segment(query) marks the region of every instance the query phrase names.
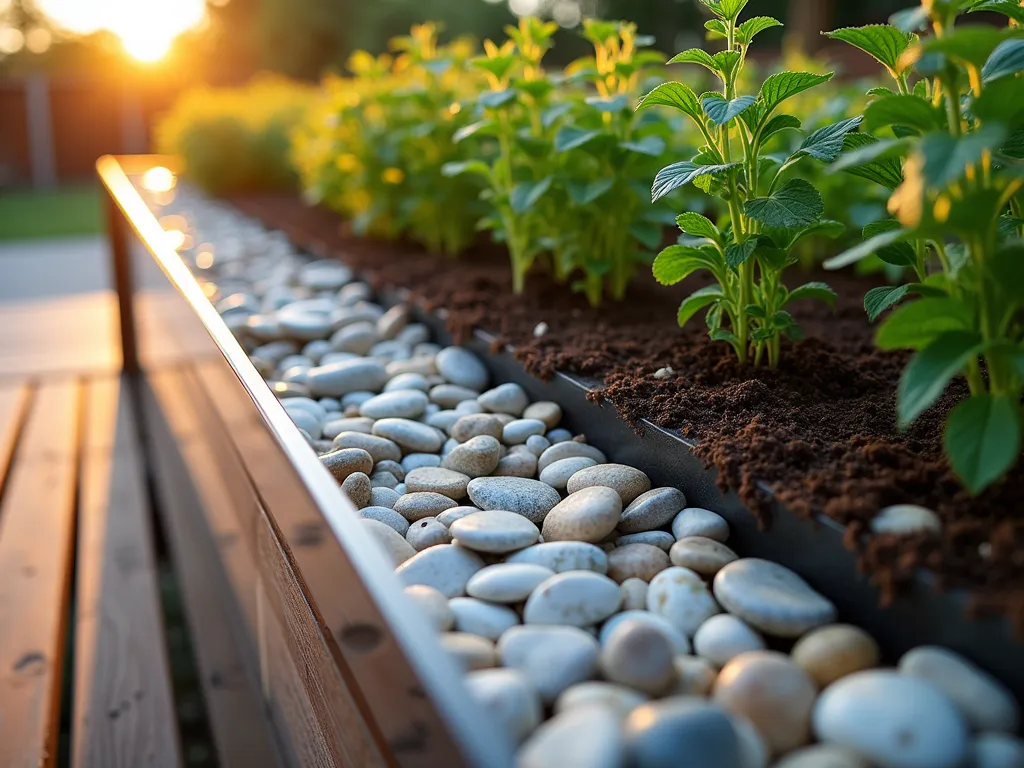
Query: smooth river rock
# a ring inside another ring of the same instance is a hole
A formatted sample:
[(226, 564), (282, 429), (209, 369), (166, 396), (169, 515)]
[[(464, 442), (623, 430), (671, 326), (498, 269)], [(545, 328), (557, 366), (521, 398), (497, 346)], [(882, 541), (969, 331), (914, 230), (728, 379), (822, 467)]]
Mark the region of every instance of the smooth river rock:
[(1022, 768), (1024, 764), (1024, 740), (1016, 737), (1001, 733), (984, 733), (977, 736), (971, 743), (966, 768)]
[(512, 445), (525, 444), (531, 436), (541, 436), (547, 431), (544, 422), (533, 419), (519, 419), (508, 423), (504, 426), (502, 434), (502, 442), (508, 445)]
[(676, 676), (673, 664), (674, 647), (665, 634), (646, 623), (631, 618), (619, 623), (602, 643), (599, 665), (605, 679), (624, 685), (651, 695), (657, 695), (665, 690)]
[(596, 705), (613, 709), (621, 719), (625, 719), (633, 709), (649, 701), (648, 696), (626, 686), (606, 681), (588, 681), (571, 686), (560, 695), (553, 706), (556, 714), (583, 707)]
[(819, 744), (806, 747), (790, 753), (774, 764), (772, 768), (871, 768), (868, 762), (852, 751), (840, 746), (831, 744)]
[(451, 629), (454, 623), (454, 616), (450, 608), (448, 599), (439, 591), (432, 587), (417, 584), (405, 587), (403, 591), (406, 597), (412, 601), (434, 629), (439, 632)]
[(532, 546), (511, 555), (505, 561), (509, 563), (521, 563), (541, 565), (557, 573), (574, 570), (588, 570), (603, 574), (607, 573), (608, 563), (606, 553), (596, 545), (577, 541), (565, 541), (563, 542), (546, 542)]
[(671, 566), (671, 562), (668, 555), (662, 549), (650, 544), (639, 543), (619, 546), (608, 552), (608, 576), (620, 584), (628, 579), (635, 578), (648, 582), (658, 573)]
[(595, 466), (597, 462), (592, 458), (581, 456), (576, 456), (555, 461), (546, 466), (540, 473), (539, 477), (540, 481), (545, 483), (560, 491), (565, 491), (568, 481), (574, 474), (583, 469)]
[(541, 724), (543, 713), (539, 697), (525, 676), (518, 670), (503, 668), (479, 670), (469, 673), (464, 682), (474, 702), (493, 720), (500, 724), (508, 734), (512, 743), (517, 744), (523, 740)]
[(768, 634), (783, 637), (798, 637), (812, 629), (835, 621), (836, 607), (812, 588), (794, 572), (777, 563), (755, 558), (747, 558), (733, 562), (721, 569), (715, 577), (713, 584), (715, 597), (729, 612), (735, 614), (752, 626)]
[(631, 766), (684, 766), (688, 768), (742, 768), (739, 738), (727, 713), (720, 707), (696, 697), (674, 697), (642, 705), (634, 710), (625, 722), (625, 736)]
[(504, 606), (491, 604), (473, 597), (456, 597), (449, 600), (449, 607), (454, 617), (456, 631), (466, 632), (497, 641), (506, 630), (520, 623), (518, 615), (512, 610)]
[[(549, 511), (543, 521), (542, 532), (545, 542), (564, 541), (576, 541), (598, 543), (614, 530), (621, 513), (622, 503), (619, 494), (613, 489), (602, 486), (586, 487), (561, 501)], [(557, 496), (557, 492), (545, 485), (541, 484), (553, 493)]]
[(463, 595), (469, 578), (484, 567), (484, 563), (478, 555), (469, 550), (454, 544), (447, 544), (428, 548), (403, 563), (396, 571), (396, 575), (404, 585), (422, 584), (433, 587), (449, 598)]
[(1020, 718), (1019, 706), (1010, 691), (998, 680), (961, 655), (944, 648), (933, 646), (921, 646), (908, 652), (900, 659), (898, 667), (903, 674), (927, 681), (947, 696), (958, 708), (972, 728), (978, 731), (1002, 732), (1012, 734), (1017, 733)]
[(722, 542), (727, 542), (730, 532), (728, 522), (715, 512), (701, 508), (692, 507), (681, 510), (673, 519), (671, 527), (672, 533), (677, 540), (692, 536), (702, 536)]
[(491, 668), (498, 666), (498, 658), (495, 644), (486, 638), (462, 632), (445, 632), (440, 635), (439, 640), (442, 647), (464, 672), (469, 672), (475, 670)]
[(708, 537), (692, 536), (678, 540), (671, 548), (669, 554), (672, 564), (688, 568), (706, 577), (711, 577), (728, 564), (739, 559), (738, 555), (726, 545)]
[(468, 484), (470, 479), (467, 475), (440, 467), (419, 467), (408, 472), (404, 480), (407, 492), (430, 492), (439, 493), (455, 500), (460, 500), (466, 497)]
[(437, 430), (425, 424), (408, 419), (400, 418), (385, 418), (375, 422), (372, 431), (373, 435), (391, 440), (406, 452), (437, 452), (441, 447), (443, 441)]
[(402, 535), (386, 524), (373, 519), (364, 518), (360, 521), (364, 527), (379, 544), (390, 562), (395, 566), (401, 566), (411, 560), (416, 554), (416, 550), (406, 540)]
[(431, 492), (404, 493), (395, 504), (394, 510), (411, 522), (415, 522), (424, 518), (435, 518), (443, 511), (458, 506), (458, 503), (448, 496)]
[(360, 416), (376, 420), (388, 418), (417, 419), (424, 414), (429, 400), (426, 394), (417, 390), (398, 390), (380, 394), (364, 402), (360, 407)]
[(548, 430), (556, 428), (562, 419), (562, 409), (557, 403), (550, 401), (538, 401), (526, 407), (522, 414), (523, 418), (539, 420), (546, 424)]
[(621, 596), (617, 584), (606, 576), (589, 571), (568, 571), (554, 576), (539, 585), (528, 598), (523, 613), (525, 624), (565, 625), (582, 627), (599, 623), (616, 612), (621, 604)]
[(361, 391), (379, 392), (389, 378), (385, 367), (377, 361), (367, 358), (357, 358), (315, 367), (310, 369), (307, 376), (307, 386), (315, 397), (339, 397), (350, 392)]
[(468, 486), (468, 494), (473, 503), (478, 507), (485, 510), (502, 510), (514, 512), (523, 516), (535, 524), (540, 524), (560, 500), (559, 494), (548, 485), (532, 479), (512, 477), (480, 477), (472, 480)]
[(559, 460), (575, 457), (583, 457), (591, 459), (600, 465), (606, 461), (605, 455), (598, 449), (588, 444), (571, 440), (555, 443), (541, 454), (538, 461), (538, 470), (542, 473), (550, 465)]
[(611, 708), (597, 705), (572, 709), (559, 714), (539, 727), (517, 753), (516, 768), (621, 768), (623, 762), (624, 746), (617, 713)]
[(852, 625), (836, 624), (825, 626), (810, 632), (799, 639), (790, 652), (794, 662), (804, 669), (815, 681), (819, 688), (823, 689), (837, 680), (850, 674), (875, 667), (879, 664), (880, 652), (878, 644), (866, 631)]
[(610, 488), (616, 491), (620, 497), (623, 506), (630, 504), (639, 496), (649, 490), (651, 486), (650, 480), (646, 474), (636, 468), (621, 464), (602, 464), (583, 469), (574, 474), (569, 480), (566, 487), (567, 491), (572, 494), (584, 489), (597, 486)]
[(473, 390), (481, 391), (488, 383), (488, 372), (482, 362), (471, 352), (460, 347), (453, 347), (444, 348), (436, 355), (435, 362), (438, 372), (450, 383)]
[(502, 563), (488, 566), (472, 576), (465, 589), (470, 596), (496, 603), (510, 604), (525, 601), (534, 590), (543, 582), (555, 575), (554, 571), (543, 566), (523, 563)]
[(662, 571), (651, 580), (647, 595), (647, 609), (664, 617), (688, 637), (692, 637), (703, 622), (721, 610), (698, 574), (685, 568), (675, 566)]
[(936, 513), (924, 507), (910, 504), (902, 504), (887, 507), (881, 510), (870, 522), (871, 531), (876, 534), (890, 534), (905, 535), (914, 533), (927, 532), (938, 534), (942, 532), (942, 521)]
[(588, 680), (596, 674), (599, 649), (597, 641), (588, 633), (576, 627), (565, 626), (522, 625), (513, 627), (502, 636), (497, 645), (498, 654), (502, 665), (521, 670), (546, 703), (551, 703), (566, 689), (572, 685)]
[(618, 529), (621, 533), (641, 533), (661, 528), (671, 522), (686, 505), (685, 495), (679, 489), (671, 487), (662, 487), (646, 491), (638, 496), (623, 510)]
[(372, 470), (373, 464), (372, 456), (365, 450), (358, 448), (344, 448), (320, 455), (320, 461), (340, 484), (350, 475), (357, 472), (367, 474)]
[(366, 451), (372, 458), (374, 463), (388, 460), (397, 461), (401, 460), (401, 449), (393, 441), (380, 437), (353, 431), (347, 431), (337, 434), (332, 443), (335, 449), (360, 449)]
[(449, 431), (450, 436), (461, 444), (475, 437), (488, 436), (500, 440), (503, 433), (503, 427), (500, 421), (491, 414), (468, 414), (460, 417), (456, 420)]
[(534, 524), (524, 517), (515, 513), (502, 510), (485, 510), (472, 513), (453, 522), (450, 527), (451, 532), (461, 545), (476, 551), (499, 554), (519, 550), (534, 544), (539, 536), (539, 530)]
[(471, 478), (476, 478), (488, 475), (497, 467), (501, 456), (501, 445), (497, 439), (489, 435), (480, 435), (471, 438), (453, 448), (442, 460), (443, 467), (466, 475)]
[(848, 748), (880, 768), (956, 768), (964, 762), (970, 744), (967, 723), (954, 704), (936, 688), (927, 682), (889, 670), (870, 670), (856, 673), (839, 680), (823, 691), (814, 708), (813, 719), (814, 731), (819, 740)]
[(725, 667), (734, 657), (747, 652), (766, 649), (765, 641), (759, 634), (740, 619), (730, 614), (721, 614), (711, 617), (700, 626), (693, 639), (694, 652), (718, 668)]
[(514, 416), (520, 416), (529, 403), (529, 399), (522, 387), (514, 383), (504, 383), (479, 395), (478, 400), (483, 407), (489, 412), (510, 414)]
[(752, 651), (735, 656), (722, 670), (714, 688), (714, 700), (730, 711), (744, 716), (752, 722), (774, 755), (781, 755), (806, 744), (810, 738), (811, 715), (817, 694), (817, 690), (811, 678), (786, 655), (772, 651)]
[(616, 614), (607, 620), (602, 627), (599, 634), (599, 641), (603, 646), (620, 623), (631, 621), (644, 623), (661, 632), (669, 641), (676, 655), (685, 655), (691, 653), (691, 644), (688, 638), (676, 626), (660, 615), (646, 610), (633, 609), (624, 611)]
[(403, 517), (392, 509), (384, 506), (368, 506), (359, 510), (360, 516), (365, 519), (372, 519), (383, 523), (392, 528), (404, 538), (409, 528), (409, 522)]
[(422, 551), (430, 547), (452, 542), (452, 536), (448, 529), (434, 518), (427, 517), (419, 520), (411, 524), (406, 534), (407, 541), (418, 551)]
[(675, 540), (671, 533), (664, 531), (646, 531), (646, 532), (627, 534), (616, 538), (614, 543), (618, 548), (632, 544), (649, 544), (657, 547), (667, 553), (669, 552)]

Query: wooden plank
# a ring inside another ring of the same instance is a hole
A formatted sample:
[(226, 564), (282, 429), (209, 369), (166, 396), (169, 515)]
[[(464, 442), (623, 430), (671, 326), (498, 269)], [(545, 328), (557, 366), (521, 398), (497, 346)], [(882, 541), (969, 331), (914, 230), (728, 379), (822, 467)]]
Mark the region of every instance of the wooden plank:
[[(261, 768), (280, 765), (280, 760), (257, 685), (247, 669), (246, 659), (232, 628), (232, 599), (201, 511), (201, 504), (180, 451), (203, 438), (198, 432), (175, 436), (168, 423), (176, 414), (165, 415), (152, 390), (146, 385), (143, 392), (147, 431), (160, 505), (182, 591), (219, 762), (223, 768)], [(164, 383), (171, 386), (180, 385), (180, 380), (170, 376)]]
[(61, 683), (75, 525), (75, 497), (80, 406), (80, 386), (74, 381), (43, 383), (34, 399), (0, 508), (0, 671), (0, 764), (6, 768), (32, 768), (54, 765), (58, 731)]
[(31, 395), (31, 388), (27, 383), (17, 382), (0, 387), (0, 489), (3, 488), (14, 452), (20, 431), (25, 419)]
[(159, 598), (158, 581), (138, 437), (126, 378), (105, 376), (87, 382), (80, 488), (72, 737), (72, 765), (76, 768), (130, 768), (152, 766), (172, 768), (182, 763)]

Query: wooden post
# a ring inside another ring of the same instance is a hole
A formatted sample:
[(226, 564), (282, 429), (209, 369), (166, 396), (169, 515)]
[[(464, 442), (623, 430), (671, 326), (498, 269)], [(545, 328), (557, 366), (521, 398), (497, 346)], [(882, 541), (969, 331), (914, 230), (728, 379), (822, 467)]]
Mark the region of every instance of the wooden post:
[(111, 255), (111, 269), (118, 301), (120, 330), (122, 343), (122, 364), (125, 371), (130, 374), (136, 374), (139, 370), (134, 311), (134, 280), (132, 275), (131, 252), (131, 236), (124, 216), (116, 203), (110, 194), (105, 194), (104, 198)]
[(57, 185), (57, 174), (52, 125), (49, 84), (46, 76), (39, 73), (28, 74), (24, 80), (32, 181), (35, 188), (49, 188)]
[(830, 20), (832, 16), (833, 0), (789, 0), (786, 22), (787, 36), (787, 44), (796, 46), (804, 53), (812, 54), (819, 50), (822, 44), (821, 32), (830, 28)]

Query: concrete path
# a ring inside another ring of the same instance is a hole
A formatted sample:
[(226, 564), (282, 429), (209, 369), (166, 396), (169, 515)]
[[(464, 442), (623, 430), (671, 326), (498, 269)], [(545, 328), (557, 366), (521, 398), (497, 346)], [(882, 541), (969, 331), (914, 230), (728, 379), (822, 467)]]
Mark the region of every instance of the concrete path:
[(108, 263), (108, 248), (106, 238), (101, 236), (15, 241), (0, 241), (0, 302), (17, 302), (109, 290), (113, 286)]

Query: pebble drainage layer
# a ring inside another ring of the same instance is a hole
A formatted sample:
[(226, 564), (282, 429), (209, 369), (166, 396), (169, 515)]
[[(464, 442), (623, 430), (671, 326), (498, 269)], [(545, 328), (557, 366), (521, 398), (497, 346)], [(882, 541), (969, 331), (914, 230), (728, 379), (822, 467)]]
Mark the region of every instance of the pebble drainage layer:
[(1018, 738), (1020, 707), (1002, 683), (950, 649), (922, 646), (903, 654), (895, 668), (881, 668), (879, 646), (867, 632), (837, 621), (837, 608), (792, 571), (769, 560), (741, 557), (729, 547), (729, 523), (713, 510), (689, 506), (682, 490), (654, 486), (641, 468), (608, 462), (602, 451), (560, 426), (563, 409), (553, 401), (533, 402), (515, 382), (492, 385), (486, 367), (466, 348), (440, 346), (405, 304), (386, 309), (337, 261), (312, 261), (294, 251), (285, 239), (211, 201), (181, 198), (197, 247), (181, 253), (290, 416), (344, 490), (391, 561), (412, 610), (420, 610), (437, 631), (440, 644), (464, 669), (467, 692), (510, 735), (522, 768), (654, 768), (684, 764), (693, 768), (958, 768), (1024, 766), (1024, 742)]

